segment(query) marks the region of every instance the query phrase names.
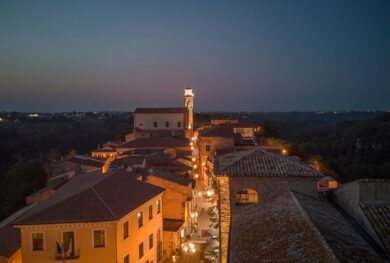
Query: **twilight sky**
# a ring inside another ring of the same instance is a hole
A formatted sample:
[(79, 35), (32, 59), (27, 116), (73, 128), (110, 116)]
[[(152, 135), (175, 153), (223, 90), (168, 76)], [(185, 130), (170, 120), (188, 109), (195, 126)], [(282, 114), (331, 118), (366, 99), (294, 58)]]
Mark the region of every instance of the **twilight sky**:
[(36, 111), (101, 110), (132, 110), (137, 107), (181, 106), (184, 86), (190, 85), (195, 91), (195, 111), (265, 111), (356, 110), (390, 110), (390, 0), (362, 1), (335, 0), (281, 1), (230, 1), (226, 0), (188, 1), (86, 1), (82, 0), (46, 1), (35, 0), (17, 1), (5, 0), (0, 2), (0, 110)]

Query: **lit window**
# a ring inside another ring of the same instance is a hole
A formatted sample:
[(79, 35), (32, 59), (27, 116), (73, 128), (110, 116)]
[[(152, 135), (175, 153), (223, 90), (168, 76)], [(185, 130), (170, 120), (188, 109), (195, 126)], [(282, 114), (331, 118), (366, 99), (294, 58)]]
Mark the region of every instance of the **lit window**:
[(41, 251), (45, 248), (44, 247), (43, 233), (33, 233), (32, 236), (32, 250), (35, 251)]
[(158, 126), (157, 122), (154, 122), (154, 127), (157, 127)]
[(130, 263), (130, 256), (128, 255), (127, 254), (124, 258), (123, 262), (126, 263)]
[(161, 205), (160, 200), (157, 200), (156, 203), (157, 209), (157, 213), (158, 215), (161, 211)]
[(181, 127), (181, 122), (177, 122), (177, 127)]
[(101, 247), (105, 247), (105, 234), (104, 230), (94, 230), (94, 247), (97, 248)]
[(139, 259), (141, 259), (144, 255), (144, 246), (142, 241), (139, 245)]
[(255, 190), (247, 188), (239, 191), (235, 194), (235, 204), (253, 204), (258, 203), (258, 194)]
[(152, 249), (153, 247), (153, 234), (150, 234), (149, 237), (149, 249)]
[(171, 126), (170, 125), (168, 121), (165, 123), (166, 128), (167, 127)]
[(149, 207), (149, 219), (150, 221), (153, 217), (153, 207), (151, 204)]
[(143, 226), (143, 213), (142, 212), (138, 212), (138, 226), (139, 228)]
[(123, 225), (123, 239), (126, 239), (129, 235), (129, 224), (127, 220)]

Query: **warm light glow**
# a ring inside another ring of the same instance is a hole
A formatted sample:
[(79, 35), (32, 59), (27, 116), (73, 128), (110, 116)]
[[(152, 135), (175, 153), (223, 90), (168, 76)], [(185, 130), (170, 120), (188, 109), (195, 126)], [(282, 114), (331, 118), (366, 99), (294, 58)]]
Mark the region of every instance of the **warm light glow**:
[(200, 193), (199, 191), (198, 196), (201, 197), (202, 195), (201, 191)]
[(283, 149), (282, 152), (282, 154), (287, 154), (287, 150), (285, 149)]
[(193, 142), (191, 142), (190, 145), (193, 146)]
[(191, 146), (191, 150), (194, 150), (194, 148), (195, 147)]
[(198, 178), (200, 176), (197, 174), (195, 174), (195, 178)]
[(185, 88), (184, 92), (185, 90), (184, 96), (194, 96), (194, 94), (191, 88)]
[(189, 124), (188, 129), (191, 129), (191, 125), (190, 126)]
[(0, 116), (0, 122), (3, 121), (3, 120)]
[(196, 160), (196, 158), (194, 156), (192, 159), (192, 162), (195, 162)]
[(193, 168), (196, 169), (197, 167), (196, 163), (195, 165), (194, 163)]

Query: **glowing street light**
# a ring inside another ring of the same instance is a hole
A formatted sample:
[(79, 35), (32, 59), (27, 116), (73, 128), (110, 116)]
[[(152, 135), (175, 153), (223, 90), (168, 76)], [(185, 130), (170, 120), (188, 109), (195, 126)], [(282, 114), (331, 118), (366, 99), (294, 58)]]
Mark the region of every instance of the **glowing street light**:
[(190, 258), (190, 263), (192, 262), (192, 255), (196, 253), (196, 249), (194, 244), (191, 242), (187, 244), (183, 247), (184, 252), (189, 254)]

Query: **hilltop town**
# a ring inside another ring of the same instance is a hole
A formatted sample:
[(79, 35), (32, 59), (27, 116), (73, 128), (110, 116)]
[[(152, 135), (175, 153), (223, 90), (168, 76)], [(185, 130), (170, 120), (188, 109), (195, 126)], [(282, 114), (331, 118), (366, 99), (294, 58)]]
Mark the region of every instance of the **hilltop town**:
[[(25, 206), (0, 223), (0, 262), (124, 262), (156, 263), (161, 262), (390, 262), (390, 180), (365, 178), (345, 183), (322, 173), (317, 162), (307, 162), (294, 155), (282, 144), (264, 144), (257, 135), (262, 127), (235, 117), (217, 117), (195, 123), (195, 94), (188, 86), (184, 91), (184, 101), (181, 106), (166, 108), (137, 108), (133, 114), (133, 130), (122, 139), (108, 141), (87, 154), (73, 154), (51, 163), (51, 175), (45, 186), (25, 198)], [(61, 114), (67, 118), (85, 118), (82, 113)], [(107, 118), (105, 114), (98, 113), (97, 118)], [(33, 119), (39, 115), (26, 116)]]

